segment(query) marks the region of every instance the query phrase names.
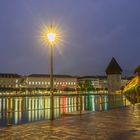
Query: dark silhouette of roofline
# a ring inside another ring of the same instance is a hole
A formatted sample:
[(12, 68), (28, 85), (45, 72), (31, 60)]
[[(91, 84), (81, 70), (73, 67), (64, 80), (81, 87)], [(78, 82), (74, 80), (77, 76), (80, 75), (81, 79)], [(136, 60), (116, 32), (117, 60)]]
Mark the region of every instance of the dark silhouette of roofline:
[(95, 75), (97, 76), (84, 76), (78, 77), (79, 81), (80, 79), (89, 78), (96, 78), (103, 79), (107, 78), (107, 76), (103, 76), (105, 75), (101, 76), (103, 75)]
[(0, 78), (21, 78), (23, 76), (13, 73), (0, 73)]
[[(30, 75), (26, 76), (28, 77), (50, 77), (50, 75), (48, 74), (32, 74)], [(78, 78), (76, 76), (66, 75), (58, 75), (54, 74), (53, 76), (59, 78)]]
[(134, 73), (140, 73), (140, 65), (136, 67), (134, 71)]
[(106, 69), (106, 74), (121, 74), (122, 73), (122, 69), (114, 57), (113, 57)]

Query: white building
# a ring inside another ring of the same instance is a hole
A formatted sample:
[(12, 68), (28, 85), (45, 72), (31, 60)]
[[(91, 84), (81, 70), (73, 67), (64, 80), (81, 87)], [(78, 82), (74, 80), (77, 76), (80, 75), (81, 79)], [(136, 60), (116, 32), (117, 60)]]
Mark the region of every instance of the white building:
[(0, 76), (0, 95), (4, 94), (5, 93), (9, 94), (10, 93), (14, 91), (17, 91), (18, 90), (20, 86), (20, 82), (22, 78), (21, 76), (17, 74), (5, 73), (1, 73)]
[(108, 86), (107, 85), (107, 77), (105, 76), (81, 76), (83, 77), (79, 77), (78, 80), (79, 84), (80, 82), (84, 83), (86, 81), (91, 81), (93, 86), (94, 89), (95, 87), (95, 90), (106, 90)]
[[(49, 90), (50, 88), (50, 75), (42, 74), (34, 74), (26, 76), (26, 88), (29, 89), (38, 89), (42, 90), (40, 89)], [(54, 79), (54, 90), (61, 91), (75, 91), (77, 86), (77, 77), (75, 77), (67, 75), (54, 75), (53, 78), (54, 76), (53, 81)]]

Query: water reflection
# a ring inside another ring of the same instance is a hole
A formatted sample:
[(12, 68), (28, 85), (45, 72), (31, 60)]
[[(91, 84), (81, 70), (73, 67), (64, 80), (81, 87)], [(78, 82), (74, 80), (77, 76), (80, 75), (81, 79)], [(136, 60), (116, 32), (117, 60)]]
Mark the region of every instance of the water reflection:
[[(48, 96), (40, 96), (36, 97), (20, 97), (4, 98), (0, 98), (0, 126), (4, 126), (8, 124), (9, 123), (14, 124), (18, 124), (36, 121), (50, 119), (50, 97)], [(54, 99), (54, 116), (55, 118), (59, 118), (62, 114), (69, 112), (80, 111), (87, 111), (85, 110), (94, 111), (105, 111), (111, 108), (123, 106), (126, 103), (123, 96), (119, 96), (95, 95), (83, 95), (81, 96), (55, 96)]]

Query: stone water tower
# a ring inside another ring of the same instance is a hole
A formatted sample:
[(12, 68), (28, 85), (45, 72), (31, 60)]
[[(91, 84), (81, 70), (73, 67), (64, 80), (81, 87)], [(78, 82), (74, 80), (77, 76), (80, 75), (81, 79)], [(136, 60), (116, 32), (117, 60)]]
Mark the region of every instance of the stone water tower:
[(106, 69), (107, 78), (108, 82), (108, 90), (109, 94), (115, 93), (116, 91), (121, 89), (121, 78), (122, 70), (118, 63), (117, 62), (114, 57), (113, 57), (108, 66)]

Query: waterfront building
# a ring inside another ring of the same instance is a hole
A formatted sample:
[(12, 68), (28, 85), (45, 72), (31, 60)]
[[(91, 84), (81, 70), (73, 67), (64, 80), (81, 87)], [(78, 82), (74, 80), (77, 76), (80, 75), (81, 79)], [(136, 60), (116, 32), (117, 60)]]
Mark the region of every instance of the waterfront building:
[[(23, 76), (16, 74), (10, 74), (2, 73), (4, 74), (0, 74), (0, 95), (5, 94), (37, 94), (48, 93), (50, 90), (50, 75), (46, 74), (33, 74), (25, 76)], [(83, 76), (79, 77), (67, 75), (54, 75), (54, 92), (57, 93), (68, 92), (66, 91), (74, 92), (78, 89), (79, 82), (80, 83), (84, 84), (87, 81), (91, 81), (91, 84), (94, 92), (100, 92), (107, 93), (108, 91), (108, 81), (107, 76)], [(126, 78), (122, 78), (121, 81), (121, 86), (124, 87), (129, 80)]]
[[(29, 90), (36, 90), (43, 91), (44, 89), (44, 92), (47, 91), (51, 90), (50, 89), (50, 75), (44, 74), (32, 74), (27, 76), (26, 77), (26, 88)], [(76, 91), (77, 83), (77, 77), (66, 75), (54, 75), (54, 90), (55, 92), (59, 91), (57, 92), (64, 91)]]
[(22, 76), (18, 75), (19, 74), (5, 73), (1, 73), (0, 76), (0, 95), (1, 95), (6, 92), (8, 95), (10, 92), (17, 91), (18, 91), (18, 90), (20, 87), (20, 83), (22, 79)]
[(122, 83), (121, 78), (122, 70), (118, 63), (117, 62), (114, 57), (113, 57), (106, 69), (107, 78), (108, 82), (108, 91), (110, 94), (114, 93), (119, 90), (121, 89)]
[(87, 81), (91, 81), (93, 87), (95, 91), (107, 91), (108, 84), (107, 83), (107, 77), (105, 76), (83, 76), (78, 78), (78, 83), (83, 83), (83, 84)]

